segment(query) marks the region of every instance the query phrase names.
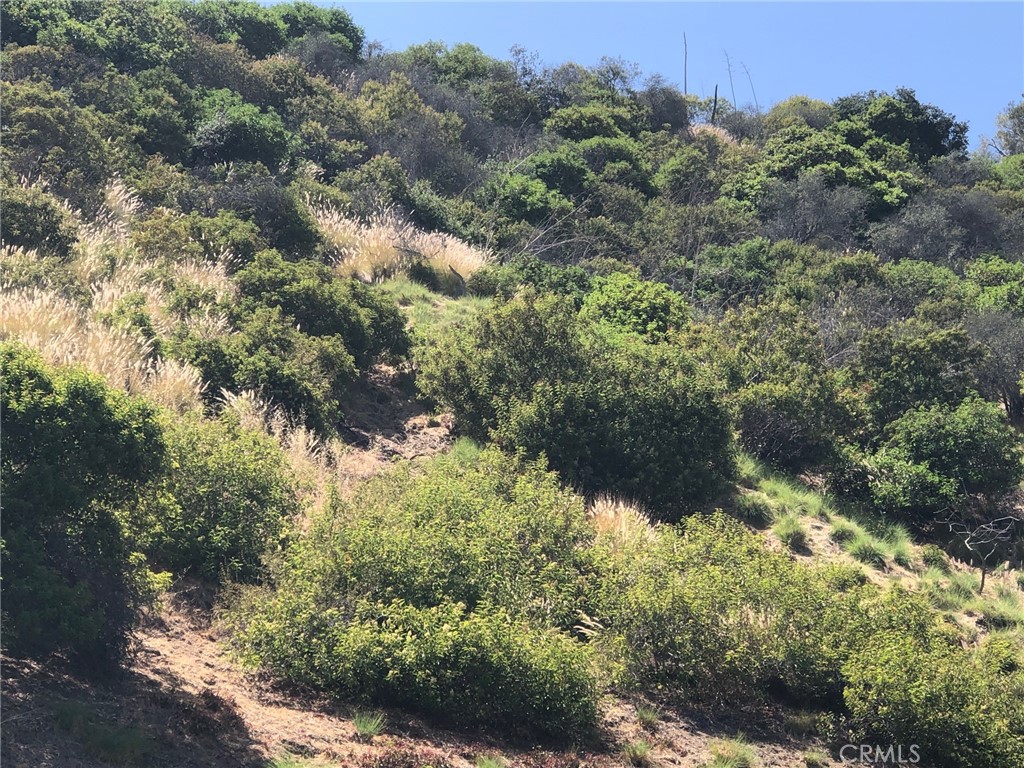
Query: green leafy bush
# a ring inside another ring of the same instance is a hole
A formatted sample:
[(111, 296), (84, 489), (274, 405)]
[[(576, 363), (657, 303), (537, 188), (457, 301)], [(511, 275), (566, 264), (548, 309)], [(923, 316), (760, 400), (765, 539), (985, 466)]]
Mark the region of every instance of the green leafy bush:
[(424, 393), (454, 411), (458, 428), (479, 441), (490, 437), (509, 451), (523, 450), (532, 457), (545, 453), (552, 468), (588, 491), (612, 491), (648, 504), (669, 516), (695, 506), (719, 492), (734, 469), (729, 416), (716, 399), (712, 387), (693, 360), (674, 347), (588, 335), (567, 299), (526, 292), (482, 315), (468, 330), (459, 330), (423, 352), (418, 383)]
[(916, 524), (928, 524), (935, 514), (965, 502), (967, 497), (979, 495), (997, 496), (1015, 487), (1024, 476), (1024, 464), (1018, 438), (999, 407), (975, 397), (966, 400), (955, 407), (937, 405), (908, 412), (887, 427), (887, 440), (875, 458), (877, 477), (871, 489), (875, 504), (886, 512), (903, 515)]
[(403, 355), (408, 351), (409, 340), (404, 329), (404, 319), (395, 304), (385, 294), (356, 280), (339, 278), (325, 265), (313, 261), (287, 262), (275, 251), (263, 251), (256, 255), (255, 260), (234, 276), (243, 296), (236, 307), (239, 315), (244, 316), (260, 307), (279, 307), (305, 334), (316, 337), (338, 337), (360, 368), (385, 355), (396, 357)]
[(4, 507), (3, 517), (5, 646), (11, 653), (43, 656), (54, 651), (66, 651), (78, 662), (100, 668), (120, 661), (126, 655), (138, 608), (147, 598), (147, 572), (136, 556), (115, 511), (119, 505), (132, 505), (141, 484), (162, 471), (165, 444), (154, 409), (141, 401), (109, 388), (100, 378), (75, 368), (55, 369), (45, 366), (38, 355), (10, 342), (0, 345), (2, 392)]
[(250, 582), (260, 574), (262, 554), (280, 540), (289, 519), (299, 510), (288, 464), (276, 442), (260, 432), (243, 429), (227, 414), (215, 421), (189, 419), (169, 421), (164, 430), (173, 470), (149, 488), (135, 525), (144, 534), (144, 549), (151, 562), (178, 575), (188, 574), (215, 581), (222, 576)]
[(954, 768), (979, 768), (1023, 765), (1024, 739), (1019, 701), (1014, 701), (1009, 691), (974, 665), (959, 646), (932, 632), (922, 638), (900, 633), (878, 635), (850, 658), (844, 666), (844, 674), (848, 680), (844, 696), (855, 738), (864, 739), (863, 743), (919, 745), (921, 759), (933, 765)]
[(581, 731), (593, 724), (597, 698), (588, 649), (555, 627), (573, 623), (586, 557), (584, 546), (589, 535), (580, 501), (558, 487), (557, 479), (535, 464), (520, 469), (492, 449), (471, 460), (436, 459), (421, 476), (403, 469), (368, 485), (350, 502), (336, 502), (316, 521), (310, 535), (293, 547), (275, 577), (276, 593), (258, 593), (235, 604), (231, 614), (236, 644), (245, 659), (288, 678), (344, 696), (408, 707), (463, 725), (516, 723), (528, 730), (553, 736)]
[(0, 222), (0, 238), (4, 244), (37, 250), (40, 254), (68, 259), (72, 248), (78, 239), (77, 225), (70, 213), (52, 196), (37, 188), (23, 188), (4, 185), (2, 189), (3, 207), (3, 216)]
[(302, 415), (311, 426), (326, 432), (335, 427), (341, 416), (340, 401), (357, 374), (354, 360), (338, 336), (314, 337), (300, 332), (279, 309), (262, 307), (254, 311), (241, 325), (237, 333), (209, 338), (193, 333), (174, 341), (169, 348), (172, 354), (195, 365), (208, 383), (207, 395), (212, 398), (223, 389), (235, 392), (250, 389), (297, 415)]
[(638, 334), (653, 341), (664, 341), (671, 330), (676, 330), (689, 319), (689, 310), (683, 298), (663, 284), (640, 280), (620, 272), (596, 279), (594, 289), (585, 297), (580, 315), (582, 322), (605, 322), (622, 331)]

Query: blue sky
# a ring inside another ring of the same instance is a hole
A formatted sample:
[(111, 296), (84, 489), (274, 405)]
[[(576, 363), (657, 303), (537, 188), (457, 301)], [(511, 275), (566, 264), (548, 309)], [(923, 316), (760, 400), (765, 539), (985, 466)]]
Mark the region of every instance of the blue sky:
[(754, 103), (750, 86), (740, 64), (747, 65), (761, 108), (799, 93), (826, 100), (869, 89), (892, 90), (900, 86), (913, 87), (922, 101), (934, 104), (970, 123), (971, 146), (976, 147), (981, 134), (993, 135), (996, 115), (1024, 92), (1024, 2), (921, 2), (899, 3), (877, 2), (700, 3), (674, 2), (341, 2), (370, 39), (394, 50), (430, 40), (473, 43), (492, 56), (504, 58), (515, 43), (538, 53), (545, 63), (553, 64), (571, 60), (590, 66), (606, 55), (638, 63), (645, 73), (659, 73), (681, 86), (683, 81), (683, 32), (689, 43), (689, 87), (692, 93), (710, 95), (718, 83), (720, 95), (731, 96), (725, 51), (733, 61), (733, 84), (738, 104)]

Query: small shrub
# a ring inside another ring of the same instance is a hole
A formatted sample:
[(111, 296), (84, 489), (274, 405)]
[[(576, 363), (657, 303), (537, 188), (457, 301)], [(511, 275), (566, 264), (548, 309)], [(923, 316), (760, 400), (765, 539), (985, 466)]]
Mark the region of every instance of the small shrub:
[(848, 709), (852, 738), (866, 744), (918, 744), (923, 761), (950, 768), (989, 768), (1020, 764), (1021, 734), (1011, 722), (1020, 717), (1019, 696), (979, 668), (961, 647), (940, 635), (933, 620), (920, 628), (877, 634), (845, 663), (842, 670), (847, 681), (843, 696)]
[(352, 716), (353, 724), (356, 730), (357, 736), (360, 740), (369, 741), (383, 732), (387, 722), (386, 716), (380, 712), (369, 712), (358, 710)]
[(297, 494), (285, 456), (273, 439), (257, 431), (243, 428), (227, 414), (218, 420), (176, 419), (167, 423), (165, 434), (174, 468), (149, 489), (134, 525), (152, 562), (179, 575), (187, 574), (216, 582), (223, 574), (235, 580), (254, 581), (262, 571), (262, 555), (279, 541), (287, 523), (299, 510)]
[(798, 516), (794, 514), (787, 514), (778, 519), (772, 528), (773, 533), (791, 550), (799, 550), (806, 548), (807, 533)]
[(474, 761), (476, 768), (508, 768), (508, 763), (503, 757), (496, 755), (478, 755)]
[(808, 768), (828, 768), (831, 764), (831, 760), (827, 752), (819, 748), (812, 748), (804, 752), (803, 757), (804, 765)]
[(78, 238), (77, 224), (71, 214), (52, 196), (35, 187), (26, 189), (4, 185), (0, 189), (3, 199), (3, 216), (0, 222), (0, 241), (3, 245), (16, 246), (37, 251), (41, 254), (65, 260), (71, 258), (71, 251)]
[(529, 456), (546, 455), (551, 467), (588, 492), (609, 492), (637, 500), (668, 519), (719, 494), (733, 470), (732, 430), (726, 413), (712, 385), (696, 361), (673, 344), (647, 344), (632, 337), (617, 340), (594, 334), (578, 318), (571, 302), (563, 297), (524, 292), (482, 314), (472, 325), (423, 350), (417, 382), (424, 394), (454, 411), (457, 428), (478, 441), (490, 439), (510, 453), (521, 450)]
[(651, 744), (644, 740), (639, 740), (623, 746), (623, 756), (630, 764), (639, 768), (645, 768), (652, 765), (652, 756), (653, 748)]
[(661, 713), (655, 708), (645, 705), (638, 705), (636, 708), (636, 715), (638, 723), (645, 729), (652, 731), (656, 729), (661, 719)]

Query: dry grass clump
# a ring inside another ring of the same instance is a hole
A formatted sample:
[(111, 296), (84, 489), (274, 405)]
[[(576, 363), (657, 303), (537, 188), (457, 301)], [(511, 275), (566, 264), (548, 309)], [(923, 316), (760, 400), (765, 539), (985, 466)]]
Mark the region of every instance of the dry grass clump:
[(650, 519), (644, 511), (634, 504), (625, 500), (607, 495), (602, 495), (595, 498), (589, 509), (589, 515), (599, 536), (608, 537), (617, 544), (622, 545), (638, 541), (649, 540), (654, 536), (654, 529)]
[(124, 329), (112, 327), (90, 316), (79, 306), (52, 292), (36, 289), (25, 289), (0, 293), (0, 339), (19, 341), (36, 350), (50, 363), (56, 365), (80, 365), (104, 378), (110, 385), (132, 393), (145, 395), (160, 404), (179, 412), (200, 407), (202, 383), (198, 370), (186, 364), (153, 358), (151, 342)]
[(411, 249), (419, 254), (433, 267), (443, 273), (451, 269), (465, 279), (489, 263), (490, 257), (488, 253), (448, 234), (440, 233), (429, 233), (417, 231), (412, 237), (410, 245)]
[(690, 126), (690, 132), (692, 136), (705, 135), (712, 135), (724, 143), (733, 146), (739, 145), (736, 139), (727, 131), (721, 127), (709, 124), (698, 124)]
[(443, 276), (454, 270), (463, 280), (490, 261), (488, 253), (447, 234), (421, 232), (403, 220), (393, 211), (382, 211), (375, 214), (367, 221), (361, 222), (328, 205), (309, 203), (310, 211), (331, 251), (339, 273), (371, 282), (379, 282), (406, 271), (416, 263), (425, 262)]
[(215, 296), (217, 301), (222, 301), (236, 297), (237, 287), (229, 277), (229, 266), (232, 257), (228, 254), (224, 254), (215, 262), (203, 259), (189, 259), (173, 264), (171, 268), (172, 273), (176, 279), (192, 283), (204, 290), (212, 292)]
[(100, 222), (123, 239), (127, 237), (129, 227), (132, 221), (142, 208), (142, 203), (136, 193), (132, 190), (119, 178), (115, 178), (106, 185), (104, 192), (104, 202), (99, 217)]

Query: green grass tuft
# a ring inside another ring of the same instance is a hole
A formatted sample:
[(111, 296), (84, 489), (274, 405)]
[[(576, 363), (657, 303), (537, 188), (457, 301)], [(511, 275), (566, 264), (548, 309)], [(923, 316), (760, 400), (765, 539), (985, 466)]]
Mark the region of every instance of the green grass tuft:
[(628, 744), (623, 749), (623, 756), (631, 765), (641, 767), (652, 765), (652, 754), (653, 748), (650, 743), (644, 740), (639, 740)]
[(54, 708), (54, 717), (60, 729), (75, 736), (81, 743), (85, 753), (104, 762), (116, 765), (145, 765), (156, 744), (145, 730), (136, 726), (124, 726), (102, 722), (92, 709), (78, 702), (66, 701), (57, 704)]
[(637, 720), (642, 728), (652, 731), (656, 729), (661, 719), (661, 713), (656, 709), (652, 707), (644, 705), (638, 705), (636, 708), (636, 714)]
[(751, 491), (738, 494), (735, 500), (735, 514), (742, 520), (755, 527), (763, 527), (770, 523), (775, 514), (775, 507), (766, 494), (758, 491)]
[(716, 740), (711, 743), (709, 748), (714, 758), (713, 766), (724, 768), (753, 768), (757, 763), (756, 752), (740, 733), (735, 739)]
[(778, 538), (792, 550), (799, 550), (806, 547), (807, 533), (797, 514), (789, 513), (779, 518), (772, 528), (772, 530)]
[(859, 525), (847, 519), (838, 517), (833, 519), (830, 528), (830, 538), (835, 542), (839, 544), (843, 544), (855, 538), (859, 534), (863, 533), (863, 529)]
[(882, 568), (885, 564), (886, 553), (884, 545), (865, 531), (861, 530), (858, 534), (844, 544), (844, 550), (859, 561), (875, 568)]
[(934, 568), (945, 574), (949, 573), (951, 569), (948, 555), (939, 547), (933, 544), (924, 544), (921, 549), (921, 557), (925, 567), (930, 569)]
[(828, 754), (823, 750), (819, 748), (812, 748), (804, 752), (803, 758), (806, 768), (827, 768), (832, 764)]
[(383, 732), (387, 722), (386, 716), (380, 712), (368, 712), (357, 710), (353, 715), (352, 719), (358, 738), (362, 740), (369, 741)]

